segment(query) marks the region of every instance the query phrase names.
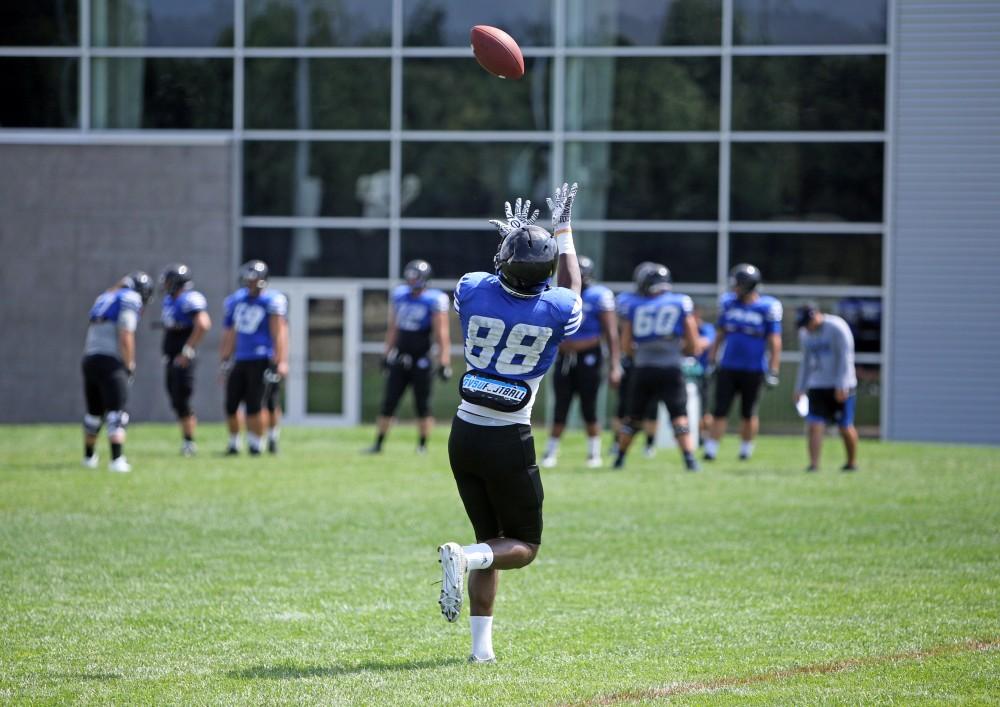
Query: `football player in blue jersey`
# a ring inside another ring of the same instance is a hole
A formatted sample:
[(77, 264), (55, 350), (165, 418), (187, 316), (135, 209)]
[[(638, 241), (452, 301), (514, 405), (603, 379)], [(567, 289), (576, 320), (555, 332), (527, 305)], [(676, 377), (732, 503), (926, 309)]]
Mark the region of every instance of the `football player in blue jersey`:
[(633, 354), (633, 370), (631, 375), (629, 397), (629, 413), (623, 422), (619, 442), (619, 450), (613, 468), (621, 469), (639, 422), (649, 408), (650, 400), (661, 401), (667, 406), (676, 439), (688, 471), (698, 471), (688, 420), (686, 383), (682, 369), (684, 355), (696, 356), (700, 353), (698, 333), (693, 315), (693, 303), (690, 297), (672, 291), (672, 280), (669, 270), (661, 264), (645, 271), (639, 290), (639, 298), (633, 303), (623, 327), (623, 348)]
[[(621, 430), (622, 422), (629, 414), (629, 401), (630, 379), (633, 363), (631, 352), (622, 348), (621, 362), (622, 374), (618, 389), (618, 396), (615, 414), (611, 421), (613, 438), (610, 454), (613, 459), (618, 457), (619, 446), (618, 442)], [(619, 341), (621, 341), (621, 330), (628, 319), (634, 302), (639, 298), (639, 287), (646, 272), (660, 265), (651, 261), (645, 261), (634, 267), (633, 280), (636, 290), (620, 292), (616, 298), (616, 312), (619, 325)], [(651, 399), (642, 423), (646, 436), (645, 456), (649, 458), (655, 456), (655, 439), (657, 431), (658, 401)]]
[(129, 384), (135, 373), (135, 334), (143, 308), (153, 294), (153, 283), (148, 274), (142, 271), (134, 271), (98, 296), (90, 311), (82, 365), (86, 406), (87, 411), (84, 417), (84, 467), (97, 468), (98, 456), (95, 449), (97, 437), (102, 425), (106, 422), (111, 454), (109, 469), (115, 472), (128, 472), (132, 470), (123, 452), (129, 418), (126, 408)]
[[(577, 186), (563, 185), (549, 202), (555, 235), (533, 224), (529, 203), (512, 211), (507, 204), (508, 222), (494, 221), (503, 238), (494, 259), (495, 273), (475, 272), (464, 274), (456, 287), (454, 305), (461, 319), (467, 369), (460, 382), (461, 401), (449, 437), (449, 458), (459, 492), (475, 534), (476, 543), (465, 546), (450, 541), (438, 548), (444, 576), (438, 604), (448, 622), (459, 619), (467, 571), (470, 603), (472, 646), (470, 662), (493, 662), (492, 618), (500, 571), (521, 568), (533, 562), (541, 542), (543, 492), (530, 425), (531, 410), (540, 381), (556, 357), (560, 341), (578, 331), (582, 321), (581, 284), (570, 219)], [(548, 285), (555, 273), (556, 287)]]
[(380, 453), (397, 407), (407, 387), (412, 386), (419, 430), (418, 453), (425, 453), (427, 441), (433, 422), (430, 407), (432, 380), (434, 366), (431, 360), (432, 342), (437, 344), (437, 373), (443, 381), (451, 379), (450, 356), (450, 339), (448, 318), (449, 298), (440, 290), (428, 288), (427, 284), (432, 276), (432, 268), (427, 261), (418, 259), (407, 263), (403, 272), (405, 283), (395, 288), (391, 293), (389, 319), (385, 341), (383, 366), (387, 374), (386, 384), (377, 424), (376, 442), (367, 452)]
[(211, 327), (205, 296), (192, 288), (191, 273), (187, 265), (176, 263), (167, 267), (160, 275), (160, 285), (164, 294), (161, 313), (161, 319), (164, 329), (162, 348), (165, 364), (165, 382), (169, 400), (179, 422), (183, 439), (181, 453), (185, 456), (192, 456), (196, 453), (195, 436), (197, 419), (191, 407), (190, 402), (194, 387), (195, 367), (198, 346)]
[(559, 353), (553, 368), (553, 389), (555, 394), (554, 419), (550, 437), (541, 464), (544, 469), (556, 466), (560, 441), (574, 396), (579, 396), (581, 413), (585, 423), (588, 440), (587, 467), (596, 468), (602, 466), (600, 431), (597, 413), (597, 399), (603, 373), (602, 340), (607, 344), (610, 363), (608, 377), (610, 385), (617, 388), (621, 379), (621, 372), (617, 322), (614, 294), (608, 288), (593, 282), (594, 262), (586, 256), (578, 256), (582, 285), (583, 320), (579, 330), (565, 339), (559, 346)]
[(240, 267), (240, 281), (243, 286), (225, 299), (224, 332), (220, 352), (223, 370), (227, 372), (225, 408), (230, 436), (227, 454), (239, 454), (239, 420), (237, 414), (242, 403), (245, 409), (248, 449), (251, 455), (260, 455), (264, 431), (266, 426), (262, 409), (268, 385), (283, 379), (288, 374), (288, 349), (287, 300), (283, 293), (267, 288), (268, 267), (261, 260), (251, 260)]
[(740, 395), (742, 424), (739, 457), (743, 461), (751, 458), (759, 424), (757, 413), (760, 392), (764, 383), (770, 388), (778, 386), (780, 366), (782, 306), (777, 299), (759, 293), (761, 274), (758, 268), (749, 264), (738, 264), (731, 270), (729, 280), (731, 291), (723, 294), (720, 300), (716, 337), (709, 356), (710, 364), (717, 366), (715, 400), (711, 433), (704, 446), (704, 459), (714, 461), (718, 452), (720, 441), (726, 430), (728, 413), (736, 395)]

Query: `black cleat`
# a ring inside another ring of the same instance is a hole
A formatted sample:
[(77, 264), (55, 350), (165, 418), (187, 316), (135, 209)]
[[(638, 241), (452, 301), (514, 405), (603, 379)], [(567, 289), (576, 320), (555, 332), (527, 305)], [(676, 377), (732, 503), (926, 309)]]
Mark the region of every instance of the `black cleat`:
[(715, 456), (711, 455), (707, 452), (704, 452), (702, 456), (702, 461), (712, 462), (716, 460)]
[(260, 456), (261, 452), (260, 448), (258, 447), (250, 447), (248, 450), (248, 454), (251, 456)]
[(858, 466), (853, 464), (844, 464), (841, 468), (841, 472), (855, 472), (859, 470)]
[(622, 470), (624, 467), (625, 460), (624, 456), (617, 457), (612, 466), (612, 469), (617, 470)]
[(814, 473), (819, 471), (819, 470), (818, 466), (814, 465), (810, 465), (806, 467), (804, 471), (808, 473)]
[(361, 453), (368, 455), (376, 455), (382, 452), (381, 448), (373, 445), (373, 446), (364, 449)]
[(240, 452), (238, 448), (234, 446), (228, 446), (225, 452), (225, 456), (238, 456)]
[(273, 439), (269, 439), (267, 447), (270, 454), (274, 455), (278, 454), (278, 445), (277, 440)]
[(739, 461), (747, 461), (750, 459), (750, 455), (744, 454), (740, 454), (738, 457)]
[(685, 462), (687, 472), (698, 472), (702, 470), (701, 466), (696, 459), (692, 459)]

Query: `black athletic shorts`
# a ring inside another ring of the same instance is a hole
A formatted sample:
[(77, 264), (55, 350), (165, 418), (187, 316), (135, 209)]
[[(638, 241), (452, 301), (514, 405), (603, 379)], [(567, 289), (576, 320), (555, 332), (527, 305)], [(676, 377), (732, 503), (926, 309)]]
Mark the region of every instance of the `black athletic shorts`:
[(407, 387), (412, 386), (413, 390), (416, 413), (419, 418), (429, 417), (430, 413), (432, 373), (432, 367), (429, 359), (424, 357), (419, 359), (408, 359), (398, 360), (389, 366), (380, 413), (383, 417), (392, 417)]
[(836, 397), (836, 392), (834, 388), (811, 388), (807, 391), (809, 406), (807, 418), (810, 422), (822, 422), (828, 424), (835, 424), (842, 428), (852, 427), (854, 422), (856, 403), (856, 392), (852, 390), (845, 402), (837, 402)]
[[(620, 419), (624, 419), (629, 416), (630, 402), (630, 390), (632, 373), (634, 369), (634, 364), (627, 367), (623, 367), (623, 373), (619, 386), (616, 412), (616, 416)], [(657, 406), (658, 402), (654, 399), (649, 401), (649, 406), (643, 416), (642, 420), (656, 420), (658, 415)]]
[(177, 366), (172, 360), (168, 360), (165, 365), (165, 378), (166, 388), (172, 408), (178, 418), (184, 418), (193, 414), (190, 402), (194, 387), (195, 371), (195, 361), (191, 360), (186, 367)]
[(715, 406), (713, 412), (714, 417), (726, 417), (736, 395), (739, 394), (741, 402), (741, 418), (749, 419), (757, 415), (760, 394), (764, 379), (764, 372), (727, 369), (718, 369), (716, 377)]
[(491, 427), (475, 425), (454, 417), (449, 440), (449, 458), (458, 489), (478, 542), (500, 537), (516, 539), (536, 545), (541, 544), (542, 526), (542, 509), (544, 493), (535, 455), (534, 442), (529, 425), (520, 424)]
[(578, 352), (559, 354), (553, 367), (553, 386), (555, 398), (554, 423), (565, 424), (574, 395), (580, 395), (581, 416), (589, 424), (597, 423), (597, 399), (602, 377), (602, 352), (599, 345), (593, 348)]
[(671, 420), (687, 415), (687, 401), (686, 382), (680, 367), (635, 367), (630, 382), (629, 396), (630, 402), (628, 419), (634, 421), (645, 419), (650, 407), (655, 410), (660, 402), (666, 404)]
[(128, 374), (121, 360), (112, 356), (96, 354), (83, 357), (82, 370), (84, 382), (84, 391), (87, 413), (101, 418), (106, 412), (126, 410), (128, 387)]
[(271, 362), (267, 359), (236, 361), (227, 377), (225, 407), (227, 415), (231, 416), (236, 414), (242, 402), (245, 406), (246, 415), (258, 415), (262, 409), (265, 390), (264, 374)]

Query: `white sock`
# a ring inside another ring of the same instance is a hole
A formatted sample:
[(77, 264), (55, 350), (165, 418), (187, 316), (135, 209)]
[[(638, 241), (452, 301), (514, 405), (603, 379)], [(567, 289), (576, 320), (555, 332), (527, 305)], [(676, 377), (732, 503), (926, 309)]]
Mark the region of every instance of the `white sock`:
[(708, 437), (705, 441), (704, 448), (706, 454), (713, 457), (717, 455), (719, 448), (719, 441)]
[(483, 660), (495, 659), (492, 642), (492, 628), (493, 616), (470, 616), (470, 623), (472, 642), (472, 654), (476, 659)]
[(740, 447), (740, 455), (743, 456), (749, 457), (753, 454), (754, 444), (752, 441), (742, 441)]
[(463, 546), (463, 551), (467, 561), (469, 570), (479, 570), (488, 568), (492, 565), (494, 557), (492, 549), (488, 544), (484, 543)]
[(231, 434), (229, 443), (231, 447), (238, 448), (240, 444), (240, 437), (239, 433), (235, 434)]
[(600, 457), (601, 451), (601, 440), (599, 436), (588, 437), (588, 455), (592, 458)]
[(275, 428), (270, 428), (269, 433), (269, 439), (271, 440), (278, 441), (280, 437), (280, 428), (274, 427)]
[(261, 446), (261, 438), (255, 434), (248, 432), (247, 435), (248, 446), (252, 449), (259, 451)]
[(547, 443), (546, 450), (544, 456), (547, 457), (552, 457), (557, 455), (559, 450), (560, 441), (558, 438), (550, 437)]

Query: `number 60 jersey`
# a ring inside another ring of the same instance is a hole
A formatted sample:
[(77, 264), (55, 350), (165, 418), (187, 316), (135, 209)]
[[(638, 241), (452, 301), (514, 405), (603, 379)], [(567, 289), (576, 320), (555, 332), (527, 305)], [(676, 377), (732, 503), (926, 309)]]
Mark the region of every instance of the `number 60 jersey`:
[[(463, 276), (455, 288), (454, 307), (459, 313), (464, 338), (465, 358), (469, 371), (463, 379), (463, 400), (459, 407), (459, 417), (475, 424), (529, 424), (534, 397), (541, 379), (553, 363), (560, 341), (579, 330), (582, 319), (582, 303), (580, 297), (569, 288), (555, 287), (531, 297), (518, 296), (508, 291), (497, 276), (483, 272), (473, 272)], [(477, 404), (466, 397), (466, 380), (472, 372), (480, 373), (496, 386), (498, 381), (511, 381), (515, 390), (520, 386), (526, 396), (523, 406), (509, 410)]]

